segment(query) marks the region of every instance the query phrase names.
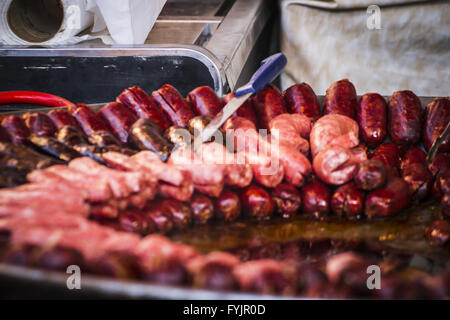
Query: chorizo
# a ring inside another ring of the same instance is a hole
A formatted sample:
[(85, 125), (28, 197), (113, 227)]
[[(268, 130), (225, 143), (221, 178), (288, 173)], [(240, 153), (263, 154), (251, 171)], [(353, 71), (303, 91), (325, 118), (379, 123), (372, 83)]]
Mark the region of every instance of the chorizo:
[(385, 99), (380, 95), (376, 93), (369, 93), (362, 96), (358, 104), (356, 112), (357, 120), (359, 127), (361, 140), (370, 147), (375, 147), (382, 143), (386, 137), (387, 133), (387, 105)]
[(30, 134), (30, 131), (26, 125), (22, 118), (16, 115), (7, 115), (2, 118), (1, 124), (7, 133), (11, 142), (15, 145), (21, 145), (26, 143), (26, 141)]
[(329, 188), (323, 183), (320, 180), (316, 179), (306, 185), (301, 189), (301, 193), (302, 211), (312, 217), (317, 219), (321, 219), (326, 216), (327, 216), (330, 210), (330, 199), (331, 197)]
[(294, 216), (301, 207), (301, 197), (300, 193), (292, 184), (282, 183), (277, 186), (271, 190), (271, 196), (275, 205), (277, 214), (284, 218), (290, 218)]
[(224, 189), (219, 196), (219, 197), (214, 200), (214, 216), (218, 219), (227, 222), (231, 222), (236, 220), (240, 216), (241, 212), (241, 202), (239, 196), (235, 193), (227, 189)]
[(269, 124), (272, 119), (279, 115), (287, 112), (286, 106), (279, 89), (272, 85), (269, 85), (252, 98), (255, 110), (259, 120), (260, 129), (269, 129)]
[(217, 96), (215, 92), (211, 87), (207, 86), (201, 86), (193, 90), (188, 94), (186, 99), (189, 104), (196, 115), (214, 117), (221, 111), (222, 107), (222, 103), (221, 99)]
[[(233, 113), (232, 117), (241, 117), (251, 121), (255, 126), (257, 128), (259, 127), (258, 120), (256, 116), (252, 99), (248, 99)], [(225, 106), (230, 100), (234, 98), (234, 93), (232, 92), (223, 97), (223, 105)]]
[(338, 188), (335, 192), (331, 198), (331, 207), (333, 212), (337, 215), (341, 217), (345, 217), (352, 220), (361, 218), (363, 212), (364, 198), (364, 193), (358, 189), (354, 183), (348, 183)]
[(121, 142), (125, 144), (128, 140), (129, 130), (133, 124), (137, 121), (137, 117), (126, 107), (122, 103), (113, 102), (107, 104), (100, 109), (98, 113), (107, 124), (113, 133)]
[(32, 113), (28, 112), (21, 116), (24, 119), (25, 123), (32, 133), (38, 136), (52, 137), (56, 133), (56, 128), (50, 118), (46, 114), (39, 112)]
[[(450, 121), (450, 97), (443, 97), (441, 98), (437, 98), (428, 104), (425, 113), (424, 127), (423, 132), (422, 139), (424, 147), (428, 151), (431, 147), (434, 142), (441, 134), (445, 129), (447, 125)], [(448, 136), (441, 144), (439, 148), (438, 152), (450, 152), (450, 136)]]
[(272, 199), (267, 191), (261, 187), (256, 185), (250, 185), (250, 186), (242, 190), (240, 194), (240, 198), (243, 211), (247, 216), (259, 219), (265, 219), (271, 216), (274, 211), (274, 203)]
[(307, 116), (314, 123), (320, 116), (320, 108), (318, 100), (316, 95), (311, 87), (306, 83), (300, 83), (293, 85), (284, 91), (283, 95), (286, 105), (288, 113), (294, 113), (301, 114)]
[(355, 112), (357, 104), (357, 97), (356, 90), (353, 84), (347, 79), (343, 79), (333, 83), (326, 91), (323, 114), (325, 115), (332, 114), (337, 114), (344, 115), (353, 119), (355, 118)]

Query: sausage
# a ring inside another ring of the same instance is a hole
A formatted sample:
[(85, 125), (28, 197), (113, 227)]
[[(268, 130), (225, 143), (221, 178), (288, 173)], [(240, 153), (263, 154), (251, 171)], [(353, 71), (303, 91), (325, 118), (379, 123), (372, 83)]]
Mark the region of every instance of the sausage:
[(439, 174), (444, 172), (448, 170), (450, 170), (450, 153), (439, 153), (441, 154), (437, 154), (432, 163), (430, 163), (428, 167), (434, 177), (438, 176)]
[[(194, 138), (200, 135), (201, 133), (211, 121), (213, 117), (205, 116), (195, 116), (195, 117), (189, 120), (188, 127), (189, 132), (190, 132), (192, 137)], [(219, 128), (210, 139), (209, 141), (214, 141), (221, 144), (224, 144), (225, 140), (225, 132), (221, 129)], [(215, 139), (216, 135), (217, 136), (219, 140), (221, 136), (222, 137), (222, 141), (215, 141)]]
[[(256, 116), (252, 99), (248, 99), (233, 113), (232, 117), (242, 117), (246, 119), (251, 121), (255, 126), (257, 128), (259, 127), (258, 120)], [(223, 97), (223, 106), (224, 106), (235, 96), (233, 92), (230, 93)]]
[(72, 114), (85, 134), (89, 136), (94, 133), (100, 131), (108, 131), (108, 128), (106, 124), (103, 120), (96, 112), (86, 105), (81, 103), (76, 105), (76, 107), (72, 108), (71, 111)]
[(371, 192), (366, 196), (365, 205), (365, 210), (366, 216), (370, 219), (384, 218), (392, 216), (407, 208), (410, 204), (412, 198), (409, 186), (402, 178), (392, 178), (385, 187)]
[(139, 118), (149, 119), (153, 121), (158, 124), (163, 131), (168, 129), (170, 125), (169, 121), (162, 110), (158, 107), (153, 98), (149, 96), (146, 92), (137, 86), (134, 86), (124, 90), (117, 98), (115, 102), (120, 102), (128, 108)]
[(284, 91), (283, 96), (287, 109), (288, 113), (295, 113), (304, 115), (308, 117), (314, 123), (320, 116), (320, 108), (318, 100), (316, 95), (311, 87), (306, 83), (300, 83), (293, 85)]
[(272, 199), (267, 191), (261, 187), (256, 185), (251, 185), (242, 190), (240, 194), (240, 198), (243, 211), (247, 216), (259, 219), (265, 219), (271, 216), (274, 211), (274, 203)]
[(425, 237), (434, 245), (444, 245), (449, 242), (450, 238), (450, 225), (447, 221), (443, 220), (435, 220), (425, 231)]
[(170, 121), (172, 125), (178, 126), (183, 128), (187, 127), (189, 120), (195, 116), (195, 115), (188, 103), (184, 99), (178, 91), (172, 86), (167, 83), (160, 88), (152, 93), (152, 97), (156, 103), (165, 113), (165, 114)]
[(166, 210), (162, 210), (160, 200), (152, 200), (143, 211), (144, 214), (149, 223), (155, 226), (157, 231), (161, 233), (167, 233), (171, 231), (174, 227), (174, 223), (172, 219), (172, 215), (168, 212)]
[(78, 127), (78, 124), (76, 120), (67, 109), (56, 109), (51, 111), (47, 114), (50, 119), (51, 119), (57, 130), (59, 130), (63, 127), (65, 126), (69, 126)]
[[(443, 97), (441, 98), (437, 98), (428, 104), (425, 113), (424, 125), (422, 139), (424, 147), (428, 151), (431, 147), (434, 142), (441, 134), (445, 129), (447, 125), (450, 121), (450, 97)], [(448, 136), (441, 144), (437, 152), (450, 152), (450, 136)]]
[(73, 265), (82, 266), (84, 265), (84, 261), (83, 257), (79, 251), (73, 248), (68, 248), (64, 247), (56, 246), (39, 253), (37, 257), (35, 257), (35, 267), (42, 268), (52, 270), (67, 271), (68, 266)]
[(421, 136), (422, 122), (421, 115), (422, 111), (421, 107), (421, 103), (418, 97), (411, 91), (406, 90), (404, 91), (398, 91), (392, 94), (393, 95), (389, 98), (388, 107), (388, 130), (391, 140), (396, 144), (403, 146), (403, 147), (413, 145), (419, 142)]
[(185, 203), (172, 199), (162, 199), (159, 204), (159, 209), (163, 212), (167, 213), (168, 216), (170, 216), (173, 223), (174, 228), (180, 230), (184, 229), (190, 225), (192, 218), (192, 213), (190, 207)]
[(119, 229), (123, 231), (135, 233), (139, 234), (144, 235), (148, 233), (148, 224), (149, 219), (147, 219), (143, 213), (136, 211), (130, 210), (126, 210), (119, 213), (118, 221)]
[(126, 107), (122, 104), (114, 102), (107, 104), (100, 109), (98, 113), (107, 124), (113, 133), (122, 143), (126, 144), (128, 139), (129, 130), (133, 124), (137, 121), (137, 117)]
[(442, 172), (437, 176), (436, 175), (435, 181), (433, 187), (433, 197), (438, 200), (440, 200), (443, 195), (450, 192), (450, 170), (446, 170), (448, 171)]
[(56, 128), (51, 120), (47, 115), (39, 112), (32, 113), (28, 112), (21, 116), (24, 119), (25, 123), (30, 130), (30, 132), (38, 136), (43, 136), (50, 137), (54, 135), (56, 131)]
[(30, 134), (30, 131), (23, 120), (23, 119), (16, 115), (7, 115), (2, 118), (1, 124), (7, 133), (11, 142), (15, 145), (21, 145), (26, 143), (26, 140)]
[(432, 188), (433, 182), (433, 175), (428, 169), (425, 162), (426, 160), (426, 154), (421, 149), (417, 148), (412, 148), (405, 154), (401, 164), (401, 173), (403, 178), (409, 185), (414, 198), (420, 200), (424, 200), (429, 194)]
[(358, 168), (353, 179), (356, 187), (362, 190), (370, 191), (376, 189), (381, 188), (385, 183), (387, 179), (386, 167), (382, 161), (375, 159), (370, 159), (360, 163)]
[(56, 137), (58, 141), (72, 147), (78, 145), (84, 145), (88, 144), (88, 138), (84, 135), (82, 131), (76, 127), (70, 126), (64, 126), (57, 132)]
[(361, 97), (356, 110), (356, 119), (359, 125), (361, 140), (370, 147), (375, 147), (382, 143), (386, 137), (387, 133), (387, 105), (385, 99), (380, 95), (376, 93), (367, 93)]
[(236, 193), (231, 191), (225, 188), (218, 197), (214, 201), (214, 214), (217, 219), (227, 222), (231, 222), (236, 220), (240, 216), (241, 212), (241, 201), (239, 197)]
[(125, 279), (135, 278), (137, 277), (139, 265), (136, 257), (130, 253), (124, 252), (111, 251), (102, 254), (94, 258), (89, 260), (88, 267), (88, 271), (91, 273), (114, 278)]
[(180, 127), (175, 126), (171, 126), (165, 133), (164, 135), (175, 147), (180, 148), (185, 148), (190, 146), (193, 142), (193, 137), (191, 133), (185, 129)]
[(360, 219), (363, 212), (364, 198), (364, 193), (358, 189), (354, 183), (348, 183), (338, 188), (335, 192), (331, 198), (331, 207), (333, 212), (340, 217), (345, 217), (352, 220), (355, 219)]
[(111, 133), (108, 131), (95, 131), (88, 136), (88, 142), (92, 144), (97, 146), (101, 148), (107, 148), (113, 146), (117, 146), (117, 147), (121, 146), (121, 142)]
[(186, 99), (189, 104), (196, 115), (206, 116), (213, 117), (217, 115), (221, 110), (223, 106), (221, 99), (217, 96), (215, 92), (211, 87), (207, 86), (201, 86), (193, 90), (188, 94)]
[(193, 222), (199, 224), (204, 224), (213, 218), (214, 214), (214, 206), (212, 200), (208, 197), (204, 195), (196, 193), (190, 198), (189, 202), (192, 213)]
[(34, 134), (30, 136), (28, 141), (32, 144), (34, 148), (44, 153), (66, 162), (78, 157), (83, 156), (79, 152), (51, 137), (34, 135)]
[(356, 90), (353, 84), (347, 79), (343, 79), (333, 83), (326, 91), (323, 114), (325, 115), (330, 114), (337, 114), (344, 115), (353, 119), (355, 119), (355, 112), (357, 105), (357, 99)]
[(279, 89), (272, 85), (269, 85), (252, 98), (254, 107), (259, 120), (260, 129), (269, 129), (269, 125), (271, 120), (280, 114), (287, 113), (286, 105), (280, 92)]
[(18, 146), (8, 143), (0, 142), (0, 167), (3, 167), (7, 169), (12, 168), (21, 172), (29, 172), (33, 170), (45, 168), (60, 163), (56, 161), (49, 157), (39, 153), (29, 148), (22, 146)]
[(396, 145), (390, 142), (386, 142), (377, 147), (370, 158), (370, 159), (374, 160), (378, 160), (382, 161), (385, 165), (387, 170), (391, 173), (398, 175), (398, 170), (400, 169), (401, 159), (402, 153), (400, 148)]
[(212, 252), (204, 256), (196, 258), (190, 261), (189, 262), (187, 267), (193, 279), (193, 286), (197, 288), (203, 288), (212, 290), (229, 291), (237, 288), (236, 280), (232, 274), (233, 268), (240, 263), (239, 259), (235, 256), (229, 253), (223, 252)]
[(318, 219), (320, 219), (328, 215), (330, 208), (330, 200), (331, 196), (330, 191), (326, 185), (319, 180), (316, 179), (306, 185), (301, 189), (301, 193), (302, 211), (312, 217)]
[(135, 146), (140, 150), (149, 150), (153, 152), (163, 161), (167, 160), (174, 146), (171, 142), (164, 137), (162, 132), (160, 128), (156, 123), (149, 119), (140, 119), (131, 126), (128, 139), (131, 144)]
[(277, 186), (271, 190), (271, 196), (276, 208), (276, 212), (283, 218), (290, 218), (296, 215), (301, 206), (301, 197), (300, 193), (292, 184), (282, 183)]

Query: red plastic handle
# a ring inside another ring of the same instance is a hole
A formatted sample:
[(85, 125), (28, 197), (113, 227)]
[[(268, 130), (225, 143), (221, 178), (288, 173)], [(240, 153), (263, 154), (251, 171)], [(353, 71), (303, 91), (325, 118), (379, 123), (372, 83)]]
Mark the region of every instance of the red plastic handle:
[(63, 98), (50, 94), (40, 92), (28, 91), (7, 91), (3, 92), (0, 92), (0, 105), (5, 104), (23, 103), (30, 104), (34, 104), (46, 106), (51, 107), (67, 107), (74, 106), (75, 104)]

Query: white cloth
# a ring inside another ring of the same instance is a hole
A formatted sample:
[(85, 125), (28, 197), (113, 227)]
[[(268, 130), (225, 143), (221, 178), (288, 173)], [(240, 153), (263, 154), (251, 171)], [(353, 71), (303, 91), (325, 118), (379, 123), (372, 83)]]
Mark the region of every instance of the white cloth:
[[(333, 1), (283, 0), (281, 4), (281, 46), (288, 59), (286, 73), (282, 77), (283, 90), (295, 82), (308, 82), (318, 95), (323, 95), (332, 82), (347, 77), (354, 83), (358, 93), (374, 92), (389, 95), (398, 90), (409, 89), (421, 96), (450, 96), (450, 1), (421, 3), (405, 0), (337, 0)], [(366, 24), (369, 16), (366, 9), (371, 4), (378, 4), (381, 8), (381, 29), (370, 30)], [(358, 8), (349, 10), (340, 9)]]

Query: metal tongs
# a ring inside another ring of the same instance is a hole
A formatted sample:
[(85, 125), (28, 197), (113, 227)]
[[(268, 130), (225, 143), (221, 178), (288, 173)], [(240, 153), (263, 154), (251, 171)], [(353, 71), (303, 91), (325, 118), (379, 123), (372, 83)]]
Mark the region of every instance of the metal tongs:
[(450, 132), (450, 122), (449, 122), (446, 127), (444, 131), (441, 134), (434, 142), (431, 147), (429, 151), (426, 159), (427, 165), (430, 165), (434, 160), (441, 145), (446, 139), (449, 136)]

